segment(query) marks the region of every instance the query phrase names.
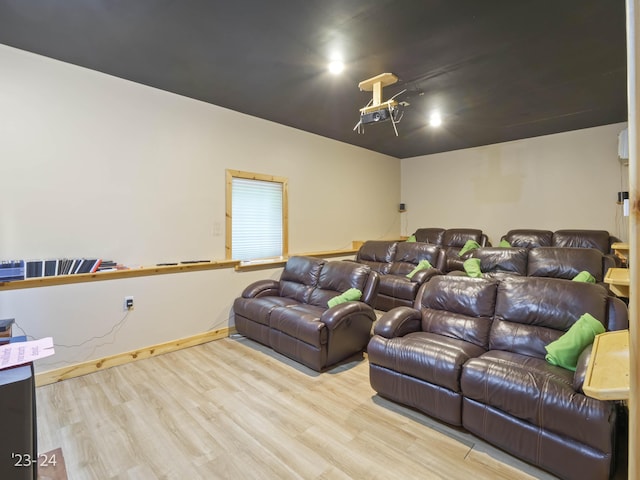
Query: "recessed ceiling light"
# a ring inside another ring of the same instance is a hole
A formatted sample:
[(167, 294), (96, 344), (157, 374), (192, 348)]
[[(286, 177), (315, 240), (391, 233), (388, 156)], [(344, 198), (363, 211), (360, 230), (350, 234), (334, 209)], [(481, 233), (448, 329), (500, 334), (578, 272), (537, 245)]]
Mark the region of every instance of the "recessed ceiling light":
[(338, 59), (334, 59), (329, 63), (328, 68), (329, 72), (333, 74), (341, 74), (344, 69), (344, 65), (342, 61)]
[(442, 123), (442, 118), (440, 113), (436, 111), (435, 111), (430, 114), (429, 119), (429, 125), (433, 127), (439, 127)]

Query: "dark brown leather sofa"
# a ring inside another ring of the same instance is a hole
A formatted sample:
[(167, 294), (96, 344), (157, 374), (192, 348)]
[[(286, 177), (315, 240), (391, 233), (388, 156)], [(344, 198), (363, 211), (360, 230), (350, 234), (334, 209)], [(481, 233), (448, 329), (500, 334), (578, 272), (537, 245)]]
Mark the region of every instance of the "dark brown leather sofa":
[[(441, 246), (418, 242), (402, 242), (376, 240), (365, 242), (360, 248), (355, 258), (356, 262), (367, 265), (373, 270), (379, 273), (380, 277), (379, 289), (373, 305), (378, 310), (386, 311), (397, 306), (412, 306), (421, 285), (434, 275), (441, 274), (444, 258), (441, 254)], [(406, 276), (423, 260), (428, 260), (434, 268), (418, 271), (410, 279)]]
[(627, 308), (619, 299), (609, 296), (602, 286), (551, 278), (507, 276), (498, 279), (441, 275), (433, 278), (422, 286), (414, 308), (398, 307), (384, 314), (374, 327), (374, 334), (367, 347), (370, 369), (370, 383), (378, 394), (393, 401), (412, 407), (449, 424), (460, 426), (509, 453), (565, 479), (587, 480), (609, 478), (615, 456), (617, 403), (597, 400), (584, 395), (582, 390), (590, 346), (582, 353), (575, 372), (545, 362), (545, 345), (558, 338), (584, 313), (589, 313), (602, 322), (608, 331), (628, 328)]
[[(288, 259), (279, 280), (268, 279), (255, 282), (245, 288), (241, 296), (233, 302), (233, 315), (236, 329), (239, 333), (259, 342), (317, 371), (322, 371), (349, 357), (363, 351), (370, 337), (371, 327), (376, 318), (372, 304), (377, 292), (380, 277), (368, 266), (352, 262), (336, 261), (330, 262), (312, 257), (296, 256)], [(328, 308), (327, 301), (351, 288), (355, 288), (363, 292), (360, 301), (351, 301)]]
[(490, 245), (488, 238), (481, 230), (468, 228), (455, 228), (451, 229), (435, 228), (418, 228), (414, 234), (417, 242), (421, 242), (435, 244), (441, 246), (441, 254), (443, 258), (441, 265), (441, 270), (446, 273), (451, 271), (462, 270), (463, 259), (460, 258), (459, 253), (468, 241), (475, 241), (481, 246), (485, 246)]
[(606, 287), (606, 284), (602, 283), (608, 269), (616, 265), (612, 257), (592, 248), (554, 247), (538, 247), (534, 248), (514, 247), (481, 247), (470, 252), (465, 258), (480, 258), (480, 270), (488, 276), (495, 276), (499, 274), (512, 274), (526, 276), (561, 278), (571, 280), (582, 271), (586, 271), (593, 275), (596, 281)]
[(556, 247), (587, 248), (594, 248), (606, 255), (611, 255), (613, 260), (618, 264), (617, 258), (612, 250), (611, 244), (622, 241), (605, 230), (573, 229), (558, 230), (554, 232), (548, 230), (526, 229), (517, 229), (508, 231), (501, 239), (509, 242), (511, 246), (530, 248), (551, 246)]

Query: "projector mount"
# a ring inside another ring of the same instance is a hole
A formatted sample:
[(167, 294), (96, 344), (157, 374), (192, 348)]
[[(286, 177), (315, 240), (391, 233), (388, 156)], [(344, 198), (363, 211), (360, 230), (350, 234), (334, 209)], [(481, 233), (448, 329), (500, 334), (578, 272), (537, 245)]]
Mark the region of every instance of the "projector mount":
[(382, 102), (382, 90), (384, 86), (392, 85), (398, 81), (398, 77), (391, 73), (384, 73), (363, 81), (358, 85), (361, 91), (372, 91), (373, 97), (366, 106), (360, 109), (360, 119), (353, 129), (360, 133), (364, 133), (364, 125), (391, 120), (396, 136), (398, 136), (396, 125), (402, 119), (402, 113), (397, 105), (409, 105), (405, 102), (398, 103), (395, 98), (405, 92), (406, 88), (386, 101)]

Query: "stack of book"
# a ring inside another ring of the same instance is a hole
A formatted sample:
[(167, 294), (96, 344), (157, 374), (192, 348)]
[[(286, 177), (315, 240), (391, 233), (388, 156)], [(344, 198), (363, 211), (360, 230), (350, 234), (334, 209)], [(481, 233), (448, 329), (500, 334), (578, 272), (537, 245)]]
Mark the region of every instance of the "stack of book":
[(99, 271), (115, 270), (119, 266), (116, 262), (93, 258), (65, 258), (61, 259), (35, 260), (22, 260), (0, 261), (0, 282), (4, 282), (32, 278), (65, 275), (88, 273), (93, 273)]
[(20, 280), (25, 278), (25, 264), (24, 260), (18, 260), (16, 261), (4, 261), (0, 262), (0, 281), (7, 281)]

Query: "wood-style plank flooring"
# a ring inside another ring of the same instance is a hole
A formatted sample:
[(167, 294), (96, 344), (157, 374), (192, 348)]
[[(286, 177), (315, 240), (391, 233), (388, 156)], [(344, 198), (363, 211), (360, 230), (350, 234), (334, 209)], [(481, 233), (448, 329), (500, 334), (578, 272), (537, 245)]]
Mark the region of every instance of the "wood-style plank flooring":
[(142, 479), (440, 479), (549, 479), (554, 478), (489, 446), (461, 430), (451, 428), (377, 396), (369, 385), (367, 358), (346, 363), (321, 375), (243, 337), (236, 336), (37, 388), (39, 452), (62, 448), (69, 480)]

